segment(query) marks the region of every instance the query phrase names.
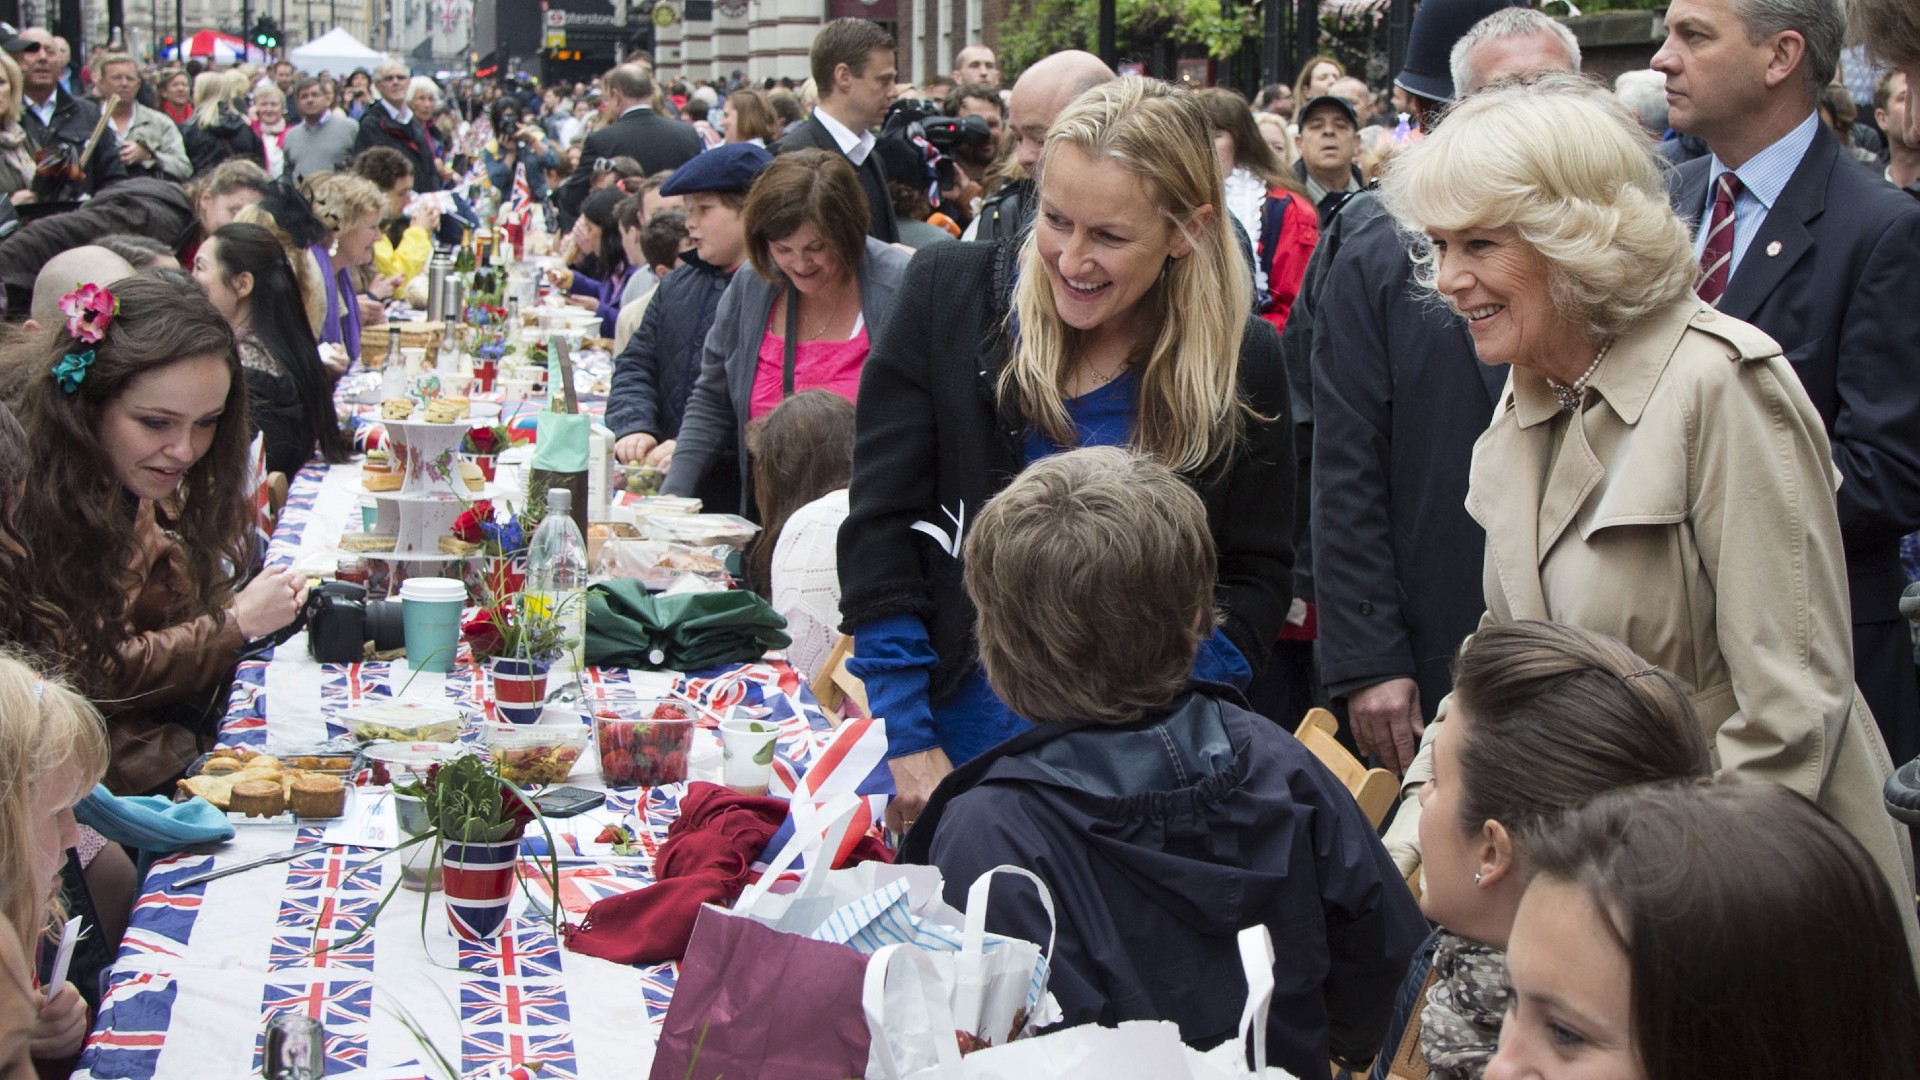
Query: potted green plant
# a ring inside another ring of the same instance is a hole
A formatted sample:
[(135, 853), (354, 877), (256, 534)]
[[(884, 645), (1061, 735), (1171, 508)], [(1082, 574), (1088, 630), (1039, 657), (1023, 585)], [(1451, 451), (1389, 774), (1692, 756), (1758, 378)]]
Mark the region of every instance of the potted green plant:
[[(388, 854), (401, 855), (431, 844), (428, 877), (438, 868), (450, 923), (456, 935), (469, 940), (485, 940), (498, 935), (504, 926), (517, 872), (521, 841), (529, 827), (537, 824), (547, 839), (548, 854), (541, 863), (541, 871), (553, 895), (558, 895), (558, 867), (553, 840), (530, 794), (501, 775), (497, 765), (488, 757), (462, 754), (429, 767), (418, 779), (393, 784), (394, 797), (417, 800), (425, 815), (411, 814), (409, 837)], [(352, 943), (368, 932), (402, 884), (396, 884), (383, 898), (368, 921), (342, 944)], [(559, 933), (559, 905), (551, 905), (555, 932)], [(422, 929), (424, 933), (426, 906), (422, 905)], [(370, 862), (354, 870), (356, 876)]]

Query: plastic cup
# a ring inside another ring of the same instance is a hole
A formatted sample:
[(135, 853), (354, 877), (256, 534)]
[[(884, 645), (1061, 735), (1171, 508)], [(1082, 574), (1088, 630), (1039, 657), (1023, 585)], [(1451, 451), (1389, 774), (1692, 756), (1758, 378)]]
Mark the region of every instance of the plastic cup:
[(359, 505), (362, 522), (362, 531), (369, 533), (378, 532), (379, 504), (371, 495), (360, 498)]
[(771, 775), (771, 765), (780, 728), (770, 721), (742, 718), (729, 718), (721, 722), (719, 730), (722, 747), (722, 783), (727, 787), (748, 795), (764, 795), (768, 791)]
[(686, 781), (697, 707), (688, 702), (657, 698), (599, 698), (589, 698), (582, 706), (591, 719), (604, 783), (616, 787), (650, 787)]
[[(405, 853), (402, 868), (402, 886), (410, 891), (431, 892), (438, 886), (441, 873), (435, 857), (435, 843), (423, 842), (411, 848)], [(429, 832), (432, 824), (422, 798), (397, 794), (393, 796), (395, 802), (397, 823), (400, 831), (410, 838)]]
[(467, 598), (466, 586), (461, 580), (449, 578), (420, 577), (407, 579), (400, 588), (405, 646), (409, 664), (416, 671), (447, 673), (452, 671), (458, 644), (462, 612)]

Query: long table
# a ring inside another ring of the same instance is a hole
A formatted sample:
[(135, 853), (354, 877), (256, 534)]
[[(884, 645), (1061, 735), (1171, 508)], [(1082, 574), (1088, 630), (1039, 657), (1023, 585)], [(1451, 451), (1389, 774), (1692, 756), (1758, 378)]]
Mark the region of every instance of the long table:
[[(310, 854), (194, 887), (176, 883), (197, 873), (322, 840), (323, 829), (241, 825), (236, 839), (212, 854), (184, 854), (158, 862), (146, 878), (125, 939), (105, 983), (102, 1009), (75, 1076), (99, 1079), (205, 1080), (259, 1075), (262, 1028), (275, 1015), (304, 1012), (326, 1028), (327, 1075), (414, 1080), (443, 1075), (409, 1028), (417, 1028), (462, 1075), (538, 1059), (541, 1077), (644, 1077), (675, 981), (676, 964), (628, 967), (566, 951), (523, 896), (498, 940), (468, 944), (453, 937), (438, 897), (401, 890), (361, 942), (316, 952), (315, 941), (340, 942), (364, 924), (401, 870), (392, 856), (348, 877), (372, 850), (325, 844)], [(220, 743), (262, 749), (307, 744), (345, 731), (330, 715), (351, 703), (390, 695), (411, 677), (402, 664), (321, 665), (307, 658), (303, 635), (238, 671)], [(672, 692), (718, 707), (757, 706), (782, 727), (780, 754), (802, 770), (824, 745), (830, 731), (801, 679), (780, 659), (695, 674), (589, 671), (584, 678), (596, 685)], [(562, 900), (571, 907), (651, 881), (651, 859), (675, 818), (684, 783), (645, 789), (610, 790), (600, 818), (632, 826), (643, 852), (631, 858), (580, 858), (563, 867)], [(358, 514), (358, 468), (311, 466), (296, 478), (268, 551), (268, 565), (314, 565)], [(464, 650), (451, 676), (420, 675), (404, 688), (408, 698), (444, 698), (475, 706), (491, 697), (483, 669), (471, 663)], [(717, 745), (703, 732), (692, 774), (698, 780), (717, 768)], [(604, 788), (590, 750), (567, 783)], [(380, 789), (361, 788), (355, 799), (380, 798)]]

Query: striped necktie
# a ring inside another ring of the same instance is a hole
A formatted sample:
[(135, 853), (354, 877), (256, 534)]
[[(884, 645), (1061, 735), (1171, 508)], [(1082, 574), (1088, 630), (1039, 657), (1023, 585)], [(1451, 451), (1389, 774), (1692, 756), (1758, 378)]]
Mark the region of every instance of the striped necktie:
[(1706, 239), (1701, 256), (1701, 277), (1697, 294), (1710, 305), (1717, 306), (1725, 293), (1730, 275), (1735, 233), (1735, 202), (1742, 189), (1741, 181), (1731, 170), (1718, 176)]

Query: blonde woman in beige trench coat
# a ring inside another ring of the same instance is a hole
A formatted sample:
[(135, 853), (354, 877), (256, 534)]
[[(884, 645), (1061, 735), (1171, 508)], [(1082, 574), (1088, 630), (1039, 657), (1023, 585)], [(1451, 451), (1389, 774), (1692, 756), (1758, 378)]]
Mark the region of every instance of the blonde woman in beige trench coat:
[[(1861, 843), (1886, 875), (1914, 943), (1912, 851), (1882, 805), (1881, 787), (1893, 767), (1852, 674), (1848, 588), (1833, 493), (1839, 481), (1821, 421), (1775, 342), (1748, 324), (1717, 313), (1696, 295), (1697, 266), (1685, 228), (1671, 215), (1650, 155), (1610, 98), (1579, 83), (1546, 78), (1533, 88), (1495, 89), (1470, 98), (1426, 142), (1398, 161), (1384, 196), (1404, 229), (1427, 237), (1426, 275), (1443, 301), (1466, 318), (1483, 362), (1513, 364), (1506, 392), (1473, 452), (1467, 509), (1486, 530), (1484, 623), (1547, 619), (1609, 634), (1688, 684), (1721, 773), (1782, 784), (1815, 801)], [(1422, 760), (1406, 776), (1410, 787), (1432, 775)]]

